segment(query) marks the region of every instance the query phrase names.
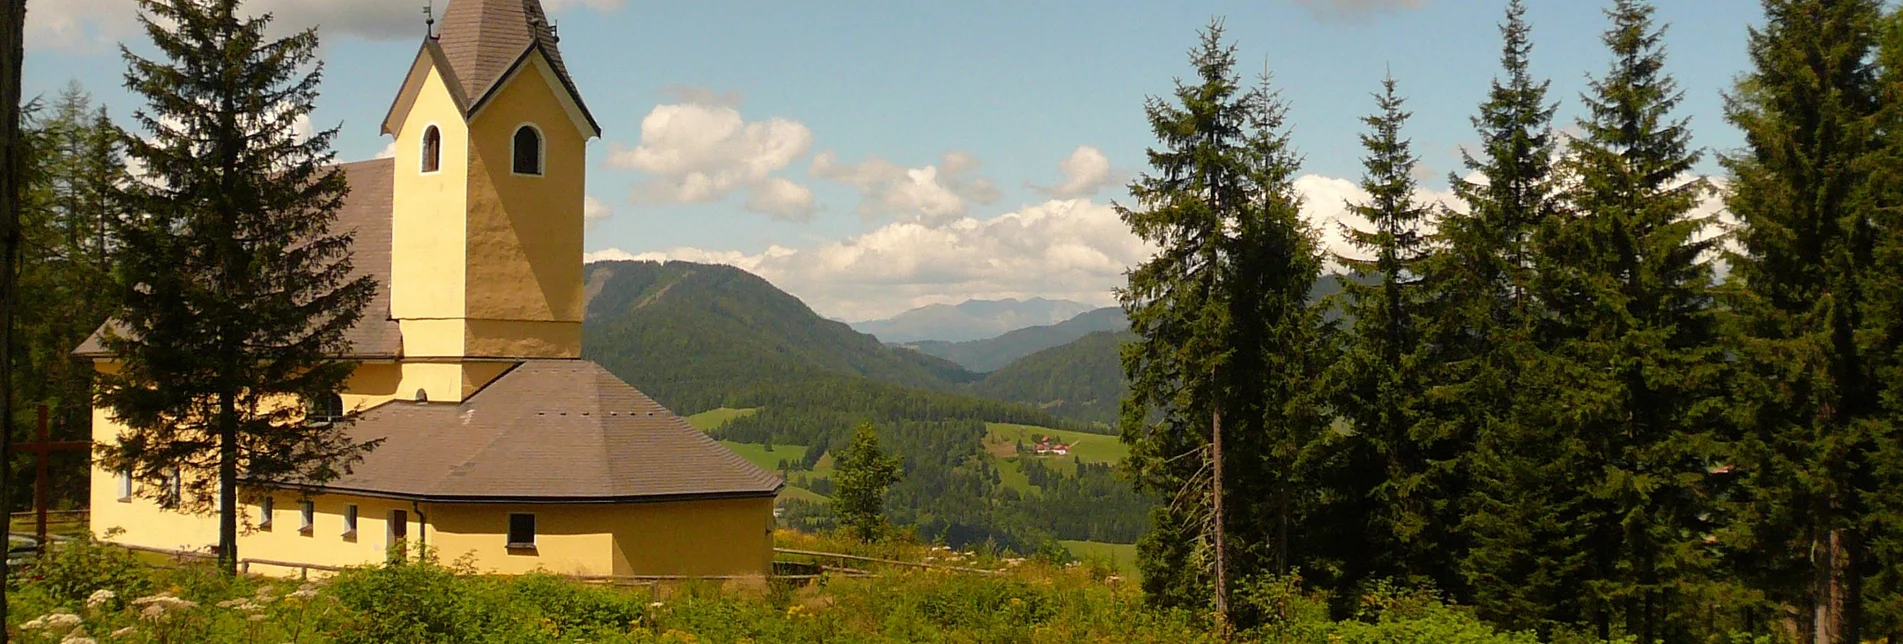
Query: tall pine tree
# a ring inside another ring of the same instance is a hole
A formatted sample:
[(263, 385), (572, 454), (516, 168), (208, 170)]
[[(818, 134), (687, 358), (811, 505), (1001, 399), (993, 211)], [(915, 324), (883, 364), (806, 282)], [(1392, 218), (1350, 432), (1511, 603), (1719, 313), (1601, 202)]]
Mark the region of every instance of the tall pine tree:
[(1708, 258), (1716, 242), (1701, 233), (1710, 222), (1693, 214), (1710, 185), (1687, 176), (1698, 160), (1687, 121), (1671, 116), (1683, 96), (1664, 68), (1663, 30), (1652, 25), (1653, 8), (1642, 0), (1618, 0), (1607, 12), (1613, 24), (1603, 39), (1612, 54), (1612, 69), (1592, 82), (1582, 100), (1588, 110), (1566, 161), (1568, 215), (1540, 231), (1539, 297), (1544, 303), (1542, 370), (1557, 381), (1537, 417), (1568, 446), (1555, 496), (1580, 495), (1566, 520), (1585, 536), (1577, 596), (1601, 639), (1623, 632), (1644, 641), (1692, 641), (1697, 588), (1714, 557), (1702, 540), (1714, 530), (1708, 523), (1725, 362), (1720, 346)]
[(357, 320), (376, 287), (370, 277), (351, 279), (350, 236), (330, 231), (348, 188), (329, 151), (335, 129), (302, 139), (295, 124), (311, 113), (322, 66), (315, 61), (317, 35), (310, 29), (278, 40), (267, 36), (268, 17), (241, 17), (237, 0), (141, 0), (141, 20), (163, 60), (147, 60), (125, 49), (128, 87), (148, 102), (135, 116), (150, 138), (125, 138), (128, 153), (147, 173), (121, 196), (132, 215), (122, 230), (117, 294), (124, 303), (105, 345), (116, 357), (116, 368), (104, 372), (99, 401), (125, 429), (116, 443), (101, 447), (104, 464), (150, 481), (180, 476), (182, 494), (167, 486), (150, 486), (165, 505), (219, 513), (219, 559), (226, 573), (236, 572), (239, 484), (323, 483), (367, 448), (348, 438), (345, 423), (306, 425), (299, 402), (338, 392), (355, 366), (332, 359), (348, 350), (345, 333)]
[(1823, 644), (1858, 642), (1862, 636), (1865, 576), (1872, 562), (1868, 517), (1873, 503), (1895, 492), (1880, 485), (1872, 458), (1894, 431), (1880, 406), (1879, 356), (1870, 343), (1880, 319), (1872, 313), (1878, 213), (1870, 179), (1877, 143), (1878, 96), (1873, 61), (1881, 6), (1877, 0), (1765, 0), (1766, 24), (1749, 32), (1751, 68), (1727, 97), (1726, 115), (1745, 135), (1745, 149), (1722, 160), (1733, 177), (1728, 207), (1738, 220), (1736, 238), (1743, 250), (1728, 258), (1732, 272), (1729, 303), (1738, 355), (1747, 372), (1735, 384), (1733, 410), (1742, 431), (1733, 454), (1747, 493), (1731, 543), (1754, 582), (1771, 600), (1796, 609), (1802, 641)]
[[(1903, 424), (1903, 11), (1893, 11), (1883, 19), (1878, 61), (1879, 75), (1878, 156), (1871, 170), (1877, 205), (1873, 217), (1877, 237), (1867, 291), (1872, 297), (1872, 338), (1880, 381), (1887, 386), (1881, 394), (1891, 432)], [(1879, 561), (1877, 576), (1866, 589), (1867, 640), (1884, 634), (1892, 641), (1903, 641), (1903, 495), (1883, 495), (1873, 500), (1872, 553)], [(1877, 468), (1878, 484), (1888, 489), (1903, 489), (1903, 447), (1893, 434), (1878, 447)]]
[(1424, 497), (1443, 500), (1424, 521), (1423, 537), (1436, 540), (1423, 567), (1434, 571), (1436, 584), (1473, 603), (1485, 617), (1517, 627), (1542, 625), (1566, 588), (1573, 562), (1568, 526), (1554, 522), (1562, 510), (1547, 497), (1557, 445), (1538, 433), (1520, 412), (1539, 384), (1525, 362), (1537, 347), (1533, 327), (1540, 311), (1531, 291), (1536, 273), (1531, 237), (1555, 215), (1553, 106), (1546, 102), (1547, 82), (1535, 81), (1530, 71), (1531, 35), (1522, 2), (1512, 1), (1500, 29), (1503, 37), (1502, 69), (1473, 123), (1481, 140), (1477, 153), (1463, 153), (1467, 175), (1450, 177), (1455, 195), (1466, 209), (1443, 212), (1436, 233), (1437, 250), (1423, 264), (1429, 298), (1423, 328), (1427, 364), (1434, 365), (1422, 422), (1414, 436), (1429, 465), (1428, 474), (1414, 484)]
[(1152, 513), (1153, 529), (1138, 543), (1145, 589), (1153, 601), (1172, 606), (1218, 607), (1219, 617), (1247, 624), (1260, 616), (1223, 613), (1225, 591), (1246, 579), (1293, 570), (1305, 555), (1299, 533), (1311, 493), (1300, 484), (1301, 470), (1321, 426), (1312, 393), (1319, 315), (1305, 300), (1320, 268), (1314, 240), (1302, 221), (1292, 183), (1298, 162), (1286, 138), (1283, 103), (1266, 85), (1245, 90), (1235, 72), (1234, 48), (1224, 42), (1219, 21), (1207, 29), (1190, 56), (1197, 72), (1192, 82), (1178, 82), (1173, 102), (1151, 98), (1145, 110), (1160, 145), (1149, 152), (1151, 171), (1130, 185), (1138, 207), (1118, 207), (1121, 216), (1137, 235), (1161, 248), (1157, 256), (1134, 269), (1119, 296), (1139, 339), (1124, 348), (1124, 367), (1131, 384), (1119, 427), (1133, 452), (1126, 464), (1140, 488), (1165, 499)]
[(1349, 204), (1349, 212), (1366, 225), (1341, 224), (1344, 237), (1356, 252), (1335, 257), (1351, 274), (1343, 282), (1343, 316), (1349, 323), (1341, 338), (1342, 354), (1328, 372), (1332, 406), (1349, 422), (1351, 434), (1341, 439), (1329, 463), (1327, 487), (1340, 491), (1326, 523), (1337, 528), (1333, 539), (1348, 550), (1341, 559), (1346, 596), (1363, 581), (1392, 577), (1416, 584), (1433, 582), (1428, 534), (1435, 499), (1423, 497), (1416, 483), (1427, 474), (1428, 464), (1412, 435), (1421, 418), (1421, 401), (1426, 389), (1420, 324), (1424, 303), (1422, 263), (1428, 252), (1429, 207), (1416, 201), (1418, 160), (1402, 132), (1410, 116), (1391, 76), (1376, 97), (1377, 112), (1362, 119), (1369, 130), (1359, 137), (1365, 150), (1361, 188), (1369, 195), (1364, 202)]

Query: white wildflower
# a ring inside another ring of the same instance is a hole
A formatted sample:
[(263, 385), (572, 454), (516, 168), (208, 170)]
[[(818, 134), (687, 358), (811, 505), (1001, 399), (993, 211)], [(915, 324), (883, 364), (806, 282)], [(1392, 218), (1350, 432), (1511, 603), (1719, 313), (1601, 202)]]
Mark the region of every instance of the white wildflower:
[(128, 626), (112, 631), (110, 635), (114, 639), (126, 637), (136, 632), (136, 627)]
[(48, 615), (44, 619), (46, 628), (55, 631), (64, 631), (80, 625), (83, 621), (81, 617), (75, 614), (65, 613), (57, 613)]
[(46, 625), (46, 621), (44, 616), (23, 623), (20, 627), (21, 630), (36, 630), (44, 628)]
[(317, 595), (315, 588), (301, 588), (286, 595), (286, 599), (310, 599)]
[(116, 595), (113, 591), (106, 589), (101, 589), (92, 593), (84, 603), (89, 608), (97, 608), (114, 599)]
[(253, 622), (261, 622), (267, 619), (267, 615), (261, 614), (252, 614), (247, 617), (247, 620)]
[(659, 608), (664, 606), (664, 602), (660, 601), (655, 601), (647, 605), (651, 608)]

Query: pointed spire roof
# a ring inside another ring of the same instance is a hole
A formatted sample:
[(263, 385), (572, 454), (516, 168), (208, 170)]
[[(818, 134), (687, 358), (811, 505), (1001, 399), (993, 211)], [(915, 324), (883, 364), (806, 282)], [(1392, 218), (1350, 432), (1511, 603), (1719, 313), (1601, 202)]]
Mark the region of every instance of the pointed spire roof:
[(539, 0), (452, 0), (442, 21), (438, 39), (446, 58), (468, 95), (464, 97), (471, 105), (487, 94), (532, 45), (540, 44), (556, 72), (566, 84), (571, 84), (557, 46), (557, 40)]
[[(598, 135), (600, 128), (583, 102), (559, 51), (559, 40), (539, 0), (451, 0), (435, 36), (426, 39), (406, 87), (418, 79), (427, 58), (445, 71), (445, 79), (454, 98), (467, 116), (478, 111), (503, 80), (526, 63), (533, 52), (540, 51), (594, 135)], [(407, 102), (401, 94), (385, 122), (385, 132), (390, 133), (395, 119)]]

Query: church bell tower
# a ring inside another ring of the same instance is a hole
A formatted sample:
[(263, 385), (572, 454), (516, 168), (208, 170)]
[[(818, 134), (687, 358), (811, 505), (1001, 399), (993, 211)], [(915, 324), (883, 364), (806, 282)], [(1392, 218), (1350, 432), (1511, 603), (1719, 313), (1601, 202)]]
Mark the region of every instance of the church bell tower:
[(439, 32), (426, 37), (383, 124), (383, 132), (395, 138), (390, 289), (391, 315), (400, 324), (404, 361), (456, 365), (579, 356), (584, 300), (582, 253), (586, 178), (585, 147), (601, 133), (561, 59), (556, 31), (537, 0), (454, 0), (446, 9)]

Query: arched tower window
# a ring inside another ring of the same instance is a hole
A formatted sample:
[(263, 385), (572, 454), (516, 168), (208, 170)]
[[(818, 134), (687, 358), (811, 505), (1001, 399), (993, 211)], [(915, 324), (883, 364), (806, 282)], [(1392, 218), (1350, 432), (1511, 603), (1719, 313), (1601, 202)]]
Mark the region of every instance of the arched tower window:
[(439, 128), (433, 124), (426, 128), (422, 138), (421, 163), (421, 172), (430, 173), (440, 170), (441, 154), (441, 134)]
[(322, 426), (343, 420), (347, 416), (340, 394), (330, 393), (307, 401), (308, 406), (306, 420), (307, 424), (313, 426)]
[(543, 138), (538, 129), (532, 124), (526, 124), (519, 127), (513, 138), (513, 170), (515, 174), (538, 176), (543, 174), (544, 159)]

